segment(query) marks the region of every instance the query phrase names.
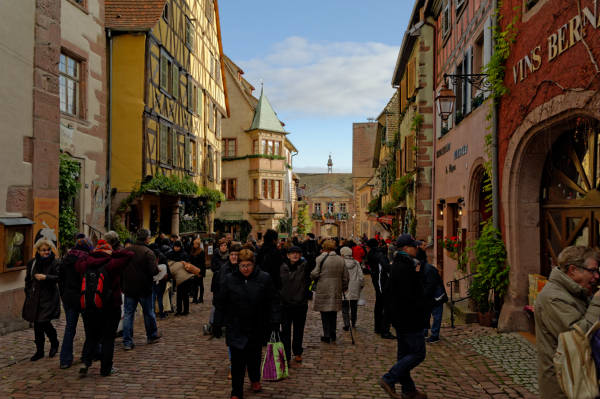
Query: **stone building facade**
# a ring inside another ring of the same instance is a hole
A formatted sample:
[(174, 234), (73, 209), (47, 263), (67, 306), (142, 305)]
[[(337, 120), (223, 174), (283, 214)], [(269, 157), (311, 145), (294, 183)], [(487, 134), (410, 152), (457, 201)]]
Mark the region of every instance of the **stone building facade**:
[(3, 72), (0, 78), (0, 96), (5, 100), (0, 110), (0, 118), (3, 127), (0, 131), (0, 154), (3, 164), (0, 180), (0, 333), (19, 327), (20, 314), (24, 298), (23, 290), (25, 273), (24, 264), (32, 257), (34, 240), (44, 237), (57, 242), (58, 230), (58, 205), (59, 103), (59, 63), (61, 44), (61, 0), (35, 1), (8, 0), (0, 3), (0, 13), (4, 18), (0, 31), (0, 54), (3, 60)]
[(61, 50), (59, 67), (60, 111), (60, 146), (63, 153), (68, 155), (79, 164), (81, 188), (74, 204), (74, 209), (79, 221), (78, 230), (98, 239), (105, 228), (107, 139), (107, 106), (108, 96), (107, 85), (106, 36), (104, 26), (104, 0), (88, 0), (84, 1), (62, 0), (61, 13)]
[(354, 208), (356, 212), (352, 215), (355, 235), (360, 236), (366, 235), (368, 237), (374, 236), (377, 223), (369, 220), (368, 209), (368, 204), (372, 198), (372, 186), (368, 183), (373, 177), (374, 172), (373, 163), (373, 156), (378, 124), (374, 122), (365, 122), (363, 123), (353, 123), (353, 148), (352, 171), (352, 182), (354, 198)]
[(506, 64), (505, 86), (511, 91), (502, 98), (499, 108), (499, 129), (498, 133), (501, 212), (501, 224), (508, 252), (508, 262), (511, 266), (509, 288), (499, 320), (499, 328), (510, 330), (521, 330), (529, 328), (528, 318), (523, 310), (528, 298), (528, 273), (549, 274), (561, 250), (568, 245), (583, 245), (599, 248), (600, 197), (598, 189), (599, 165), (598, 158), (600, 123), (600, 25), (600, 15), (594, 0), (575, 2), (565, 0), (524, 2), (512, 0), (503, 2), (501, 28), (514, 19), (517, 35)]
[(228, 91), (231, 105), (231, 117), (223, 121), (222, 156), (223, 181), (221, 189), (227, 199), (216, 212), (217, 224), (223, 227), (223, 233), (230, 233), (234, 239), (245, 239), (249, 234), (258, 239), (267, 229), (277, 229), (282, 219), (293, 218), (296, 207), (296, 186), (292, 170), (292, 154), (297, 153), (296, 149), (262, 89), (258, 99), (253, 96), (254, 87), (243, 78), (244, 71), (230, 59), (225, 56), (225, 73), (230, 86)]
[[(435, 92), (439, 92), (446, 82), (456, 95), (453, 115), (443, 122), (437, 110), (434, 115), (435, 135), (433, 150), (435, 155), (433, 216), (435, 221), (434, 261), (446, 282), (470, 273), (466, 267), (463, 274), (459, 269), (456, 255), (443, 248), (440, 241), (447, 237), (459, 237), (461, 253), (479, 237), (482, 223), (490, 217), (491, 213), (486, 207), (486, 201), (483, 189), (486, 173), (483, 165), (487, 158), (485, 150), (485, 136), (492, 133), (488, 128), (490, 124), (486, 119), (490, 110), (490, 103), (486, 100), (489, 92), (485, 91), (485, 80), (479, 86), (462, 79), (444, 78), (444, 74), (455, 75), (481, 74), (483, 66), (489, 62), (491, 55), (491, 22), (493, 11), (492, 0), (475, 0), (467, 2), (439, 2), (425, 11), (435, 22), (436, 30), (435, 37), (436, 59)], [(460, 286), (460, 295), (467, 295), (466, 286)]]

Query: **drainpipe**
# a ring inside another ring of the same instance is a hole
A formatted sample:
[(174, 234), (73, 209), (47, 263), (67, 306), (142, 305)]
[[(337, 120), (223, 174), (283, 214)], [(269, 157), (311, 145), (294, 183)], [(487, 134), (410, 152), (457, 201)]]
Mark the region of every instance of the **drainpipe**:
[[(498, 178), (499, 180), (498, 149), (498, 105), (496, 100), (494, 99), (492, 114), (492, 210), (493, 224), (494, 228), (499, 229), (500, 224), (499, 221), (499, 185)], [(492, 20), (492, 30), (496, 29), (498, 22), (493, 13)], [(492, 1), (493, 8), (492, 12), (495, 13), (498, 5), (496, 0)], [(493, 52), (495, 48), (495, 42), (493, 34), (492, 37), (492, 41), (491, 46)]]
[(433, 65), (433, 99), (432, 106), (433, 104), (432, 123), (432, 156), (431, 179), (431, 248), (435, 248), (436, 236), (436, 225), (435, 220), (437, 213), (437, 205), (435, 195), (435, 164), (436, 160), (437, 138), (436, 130), (437, 126), (436, 109), (435, 99), (436, 95), (436, 79), (438, 67), (438, 63), (436, 62), (437, 48), (437, 32), (435, 24), (430, 23), (427, 19), (427, 15), (424, 15), (424, 24), (433, 28), (433, 58), (434, 56)]
[(111, 207), (112, 199), (111, 174), (112, 152), (112, 76), (113, 72), (112, 65), (112, 45), (113, 45), (111, 29), (107, 29), (108, 43), (108, 80), (107, 84), (109, 93), (108, 98), (108, 113), (107, 140), (107, 188), (107, 230), (111, 231), (111, 223), (112, 211)]

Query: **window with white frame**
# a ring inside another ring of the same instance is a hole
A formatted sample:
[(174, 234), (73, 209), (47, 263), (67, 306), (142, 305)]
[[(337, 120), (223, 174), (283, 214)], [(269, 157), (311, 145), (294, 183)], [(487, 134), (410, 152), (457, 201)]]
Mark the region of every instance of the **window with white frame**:
[(315, 214), (319, 214), (320, 216), (321, 212), (321, 203), (315, 203), (314, 206), (314, 212)]
[(81, 71), (80, 62), (65, 54), (60, 54), (59, 71), (59, 85), (60, 111), (71, 115), (78, 116), (80, 96), (80, 75)]
[(332, 214), (334, 213), (334, 203), (332, 202), (328, 202), (327, 205), (327, 213)]
[(451, 0), (444, 0), (442, 14), (442, 32), (443, 38), (447, 36), (451, 30)]
[(237, 144), (237, 140), (234, 138), (224, 138), (226, 139), (222, 139), (222, 143), (223, 157), (234, 157), (236, 156)]

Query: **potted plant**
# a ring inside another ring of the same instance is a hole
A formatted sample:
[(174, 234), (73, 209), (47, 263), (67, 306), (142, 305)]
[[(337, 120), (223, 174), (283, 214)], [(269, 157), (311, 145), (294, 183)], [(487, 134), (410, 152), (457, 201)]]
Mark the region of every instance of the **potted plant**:
[(489, 219), (484, 225), (481, 236), (475, 243), (473, 249), (475, 257), (474, 261), (475, 265), (475, 270), (469, 289), (469, 294), (479, 313), (480, 317), (480, 324), (485, 325), (493, 325), (492, 321), (499, 310), (508, 286), (509, 272), (509, 266), (507, 263), (507, 255), (505, 246), (502, 240), (501, 233), (493, 225)]

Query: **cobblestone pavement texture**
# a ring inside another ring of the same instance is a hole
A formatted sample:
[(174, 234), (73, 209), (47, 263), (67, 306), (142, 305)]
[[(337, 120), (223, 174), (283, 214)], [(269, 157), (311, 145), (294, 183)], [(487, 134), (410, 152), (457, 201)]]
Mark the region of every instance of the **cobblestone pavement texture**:
[[(190, 316), (176, 318), (171, 316), (158, 322), (163, 338), (156, 344), (147, 346), (141, 317), (137, 317), (134, 332), (135, 350), (123, 351), (120, 337), (116, 341), (115, 364), (119, 374), (108, 377), (99, 376), (99, 364), (95, 363), (86, 378), (78, 378), (79, 363), (66, 370), (59, 369), (58, 357), (51, 359), (46, 357), (32, 364), (28, 359), (34, 352), (33, 333), (31, 329), (0, 337), (0, 398), (128, 398), (229, 398), (231, 381), (227, 379), (228, 357), (224, 339), (210, 339), (202, 334), (202, 326), (208, 318), (210, 310), (210, 292), (204, 304), (192, 305)], [(427, 358), (412, 374), (419, 389), (426, 392), (429, 398), (496, 398), (536, 398), (535, 371), (535, 350), (529, 343), (512, 334), (497, 334), (493, 329), (471, 325), (442, 329), (442, 341), (427, 346)], [(368, 280), (365, 289), (366, 306), (359, 306), (359, 317), (355, 333), (356, 345), (351, 345), (349, 333), (341, 330), (342, 322), (338, 314), (338, 340), (336, 344), (320, 343), (321, 325), (319, 313), (309, 310), (305, 335), (303, 362), (298, 365), (293, 360), (289, 378), (279, 382), (263, 382), (263, 392), (253, 394), (246, 379), (245, 398), (387, 398), (377, 381), (395, 362), (396, 340), (384, 340), (374, 334), (372, 315), (374, 300), (372, 286)], [(80, 320), (75, 345), (75, 358), (79, 357), (83, 341), (83, 329)], [(55, 323), (62, 337), (64, 321)], [(204, 280), (209, 286), (210, 276)]]

